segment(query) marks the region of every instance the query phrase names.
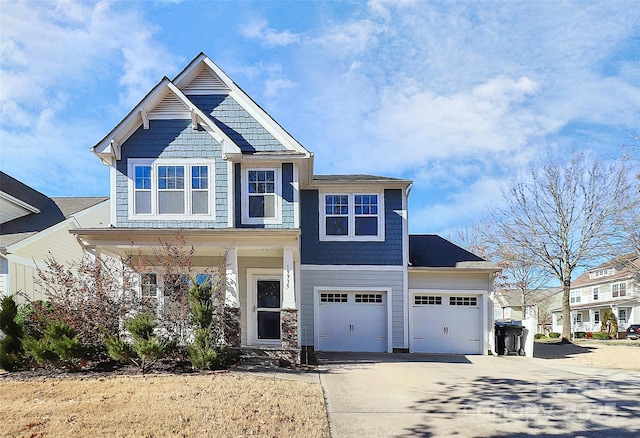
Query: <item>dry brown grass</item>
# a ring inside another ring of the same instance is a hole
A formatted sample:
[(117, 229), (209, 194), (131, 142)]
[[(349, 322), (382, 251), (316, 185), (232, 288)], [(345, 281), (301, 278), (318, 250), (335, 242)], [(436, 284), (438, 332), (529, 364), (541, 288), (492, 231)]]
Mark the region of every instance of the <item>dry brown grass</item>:
[(209, 375), (87, 378), (55, 378), (20, 381), (0, 381), (1, 435), (13, 437), (67, 437), (71, 436), (148, 437), (176, 436), (181, 437), (329, 437), (329, 429), (321, 386), (313, 383), (275, 379), (241, 374), (222, 373)]

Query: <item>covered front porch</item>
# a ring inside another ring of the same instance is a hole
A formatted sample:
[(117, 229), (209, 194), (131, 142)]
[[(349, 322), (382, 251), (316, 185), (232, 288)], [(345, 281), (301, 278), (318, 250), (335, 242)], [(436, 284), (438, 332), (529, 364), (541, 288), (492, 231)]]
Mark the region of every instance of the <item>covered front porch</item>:
[(571, 311), (572, 332), (595, 332), (602, 331), (602, 322), (607, 313), (612, 313), (616, 318), (618, 326), (618, 332), (624, 332), (632, 321), (634, 307), (639, 306), (640, 302), (636, 299), (630, 299), (626, 300), (619, 300), (596, 303), (591, 303), (581, 306), (572, 306)]
[[(192, 276), (216, 270), (224, 276), (224, 297), (225, 341), (232, 353), (237, 353), (263, 363), (283, 362), (296, 364), (299, 360), (298, 314), (300, 266), (299, 230), (233, 229), (212, 230), (198, 229), (177, 230), (153, 229), (76, 229), (69, 231), (76, 235), (90, 252), (115, 257), (142, 258), (153, 261), (163, 242), (171, 242), (178, 232), (181, 236), (181, 243), (190, 251)], [(143, 269), (153, 273), (157, 281), (158, 291), (155, 295), (159, 301), (167, 294), (162, 289), (163, 265), (159, 262)]]

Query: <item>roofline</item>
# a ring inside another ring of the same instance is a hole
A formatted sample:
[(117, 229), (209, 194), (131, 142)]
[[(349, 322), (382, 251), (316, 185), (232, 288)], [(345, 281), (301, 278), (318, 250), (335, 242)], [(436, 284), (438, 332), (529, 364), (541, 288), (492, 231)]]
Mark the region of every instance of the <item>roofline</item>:
[(471, 267), (458, 266), (452, 267), (415, 267), (409, 266), (408, 269), (411, 272), (457, 272), (464, 271), (470, 273), (492, 273), (501, 272), (503, 269), (496, 267), (489, 267), (485, 268)]
[(106, 199), (70, 215), (63, 220), (31, 235), (19, 241), (5, 247), (0, 248), (3, 253), (13, 253), (30, 244), (42, 238), (46, 237), (50, 234), (72, 224), (75, 226), (79, 226), (78, 217), (81, 217), (97, 209), (106, 203), (110, 202), (109, 198)]
[[(36, 207), (18, 198), (3, 191), (0, 191), (0, 197), (1, 197), (33, 213), (40, 213), (40, 210)], [(47, 195), (42, 195), (45, 196)]]
[(383, 184), (387, 186), (391, 186), (405, 188), (413, 184), (411, 180), (382, 179), (370, 180), (356, 180), (350, 179), (326, 181), (321, 181), (314, 179), (312, 179), (309, 184), (308, 188), (337, 187), (341, 187), (347, 184), (353, 186), (353, 185), (376, 186)]

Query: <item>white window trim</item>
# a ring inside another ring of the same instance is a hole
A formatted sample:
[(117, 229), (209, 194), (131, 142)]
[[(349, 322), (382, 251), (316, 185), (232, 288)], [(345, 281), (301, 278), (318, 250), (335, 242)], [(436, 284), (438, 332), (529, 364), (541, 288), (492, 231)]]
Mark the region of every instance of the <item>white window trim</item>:
[[(242, 197), (241, 203), (242, 213), (242, 223), (245, 224), (257, 225), (266, 224), (282, 224), (282, 185), (281, 168), (275, 166), (271, 167), (247, 167), (243, 166), (242, 171), (241, 185)], [(271, 218), (263, 218), (249, 217), (249, 204), (248, 181), (248, 177), (249, 171), (274, 171), (275, 195), (275, 217)]]
[[(215, 159), (165, 158), (150, 159), (146, 158), (130, 158), (127, 162), (128, 194), (128, 218), (131, 220), (156, 220), (160, 221), (175, 220), (188, 220), (192, 221), (215, 220)], [(185, 214), (158, 214), (158, 189), (157, 184), (158, 166), (185, 166)], [(209, 171), (208, 178), (209, 214), (191, 214), (191, 166), (209, 166)], [(140, 166), (151, 166), (151, 214), (139, 214), (135, 213), (135, 167)]]
[[(628, 321), (629, 311), (628, 313), (626, 308), (624, 309), (618, 309), (618, 319), (619, 323), (624, 324), (626, 324)], [(624, 317), (622, 316), (621, 312), (624, 312)]]
[(581, 301), (582, 295), (581, 290), (573, 290), (571, 291), (570, 292), (570, 303), (580, 303)]
[[(323, 191), (319, 193), (319, 241), (364, 241), (383, 242), (385, 239), (385, 216), (384, 191), (345, 191), (338, 190), (334, 191)], [(367, 236), (355, 236), (355, 195), (376, 195), (378, 198), (378, 234)], [(326, 195), (347, 195), (349, 208), (348, 223), (349, 234), (345, 236), (326, 235)]]

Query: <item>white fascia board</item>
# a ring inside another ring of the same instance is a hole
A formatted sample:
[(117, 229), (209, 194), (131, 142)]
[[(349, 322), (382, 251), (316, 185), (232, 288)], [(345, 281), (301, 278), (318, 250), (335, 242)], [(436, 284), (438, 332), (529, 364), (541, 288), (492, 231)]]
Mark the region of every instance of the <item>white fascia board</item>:
[(308, 158), (311, 153), (299, 143), (250, 97), (209, 58), (202, 54), (200, 60), (218, 76), (226, 85), (230, 90), (229, 95), (235, 99), (249, 114), (269, 132), (283, 145), (289, 149), (303, 153)]
[(31, 205), (5, 192), (1, 191), (0, 192), (0, 197), (22, 208), (34, 213), (40, 213), (40, 210), (34, 206)]
[(242, 152), (240, 148), (203, 112), (173, 83), (169, 82), (167, 85), (168, 89), (176, 95), (185, 105), (189, 110), (194, 112), (199, 122), (207, 132), (210, 135), (223, 146), (223, 153), (228, 153), (232, 154), (236, 153), (241, 154)]
[(8, 253), (14, 253), (24, 247), (40, 239), (42, 239), (59, 230), (65, 228), (73, 229), (74, 228), (81, 228), (81, 227), (77, 219), (100, 208), (111, 201), (108, 199), (92, 206), (73, 214), (68, 218), (25, 239), (21, 241), (9, 246), (6, 248)]
[(319, 265), (301, 264), (301, 270), (306, 271), (395, 271), (400, 272), (404, 271), (405, 267), (398, 265)]
[(112, 139), (120, 145), (124, 143), (143, 123), (141, 112), (143, 109), (148, 112), (148, 106), (152, 106), (150, 102), (159, 102), (166, 94), (166, 90), (165, 86), (170, 82), (168, 78), (164, 77), (113, 130), (91, 149), (94, 153), (98, 155), (103, 163), (114, 167), (115, 161), (109, 158), (116, 158), (116, 151), (113, 150)]

